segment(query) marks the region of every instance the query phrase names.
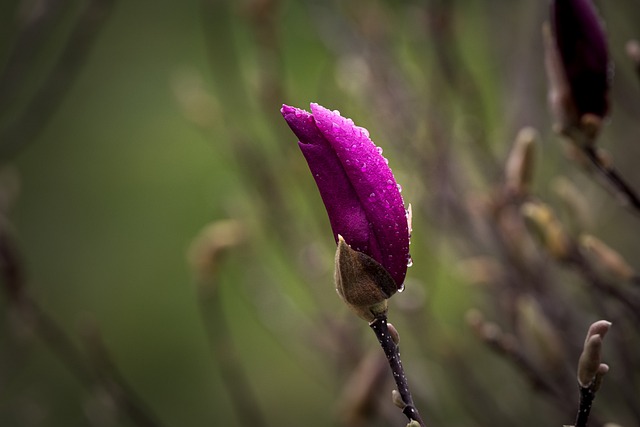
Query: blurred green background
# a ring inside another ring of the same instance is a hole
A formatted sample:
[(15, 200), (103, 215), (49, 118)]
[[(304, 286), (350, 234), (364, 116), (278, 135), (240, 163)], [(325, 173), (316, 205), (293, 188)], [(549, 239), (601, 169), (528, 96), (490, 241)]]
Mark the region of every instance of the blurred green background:
[[(457, 267), (462, 258), (478, 254), (455, 233), (456, 212), (442, 200), (490, 192), (501, 180), (500, 167), (485, 159), (503, 162), (518, 128), (532, 124), (543, 135), (534, 189), (548, 197), (550, 180), (559, 173), (569, 174), (589, 198), (594, 221), (591, 230), (625, 254), (637, 255), (638, 241), (628, 236), (639, 224), (607, 194), (564, 159), (548, 115), (540, 29), (548, 11), (546, 2), (473, 1), (194, 1), (3, 1), (0, 7), (0, 53), (6, 67), (23, 28), (40, 13), (57, 13), (12, 87), (0, 120), (4, 145), (17, 147), (3, 153), (3, 186), (19, 181), (19, 190), (7, 218), (22, 255), (29, 292), (84, 353), (87, 331), (98, 330), (115, 366), (162, 426), (243, 426), (224, 375), (237, 365), (245, 371), (268, 426), (344, 426), (341, 392), (360, 358), (377, 344), (365, 324), (343, 308), (333, 289), (333, 241), (322, 203), (293, 136), (278, 113), (282, 103), (307, 108), (310, 101), (338, 110), (369, 130), (374, 141), (382, 147), (414, 211), (411, 267), (406, 291), (392, 299), (390, 316), (403, 338), (403, 359), (420, 409), (429, 425), (495, 425), (497, 415), (529, 425), (571, 423), (573, 413), (562, 413), (533, 391), (520, 373), (487, 349), (465, 324), (464, 313), (472, 306), (487, 308), (484, 292), (468, 285)], [(82, 385), (4, 297), (0, 344), (0, 426), (135, 425), (100, 386)], [(613, 118), (602, 139), (626, 177), (639, 187), (637, 130), (640, 94), (631, 63), (624, 57), (624, 43), (638, 34), (639, 5), (630, 0), (601, 3), (616, 64)], [(239, 242), (216, 263), (215, 276), (200, 286), (187, 258), (192, 241), (209, 222), (232, 219)], [(94, 40), (83, 32), (74, 51), (87, 53), (51, 85), (69, 89), (40, 95), (87, 7), (96, 7)], [(404, 425), (401, 415), (390, 404), (391, 383), (377, 388), (381, 407), (366, 425)], [(567, 294), (584, 292), (573, 275), (558, 269), (552, 272), (573, 286)], [(575, 343), (580, 346), (589, 323), (599, 316), (586, 310)], [(53, 104), (49, 114), (30, 111), (33, 98)], [(461, 181), (438, 180), (440, 167), (450, 167)], [(492, 401), (491, 408), (479, 408), (474, 399)], [(601, 417), (617, 419), (615, 405)], [(619, 423), (635, 419), (624, 411)]]

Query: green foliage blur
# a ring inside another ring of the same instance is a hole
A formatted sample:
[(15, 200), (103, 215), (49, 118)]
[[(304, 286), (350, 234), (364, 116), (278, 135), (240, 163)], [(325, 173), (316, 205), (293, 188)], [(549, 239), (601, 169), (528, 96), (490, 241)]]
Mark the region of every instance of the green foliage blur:
[[(563, 411), (538, 392), (515, 366), (488, 348), (464, 321), (468, 309), (477, 308), (508, 331), (514, 328), (509, 311), (499, 312), (484, 285), (474, 286), (461, 267), (466, 259), (496, 255), (456, 230), (461, 208), (487, 199), (501, 183), (503, 165), (519, 128), (533, 125), (541, 134), (532, 191), (550, 204), (561, 206), (550, 185), (559, 174), (568, 177), (588, 200), (588, 232), (600, 237), (637, 267), (639, 219), (617, 204), (616, 199), (565, 157), (548, 111), (541, 29), (547, 13), (547, 2), (425, 1), (212, 0), (156, 1), (8, 1), (0, 4), (0, 66), (8, 67), (22, 30), (42, 13), (54, 14), (36, 45), (25, 45), (26, 63), (10, 84), (10, 95), (0, 102), (0, 147), (0, 185), (11, 205), (3, 221), (18, 245), (28, 293), (65, 332), (89, 363), (95, 357), (86, 344), (98, 335), (118, 373), (161, 426), (240, 426), (252, 405), (267, 426), (405, 425), (401, 412), (391, 404), (392, 377), (385, 369), (368, 405), (357, 414), (345, 388), (367, 354), (380, 351), (367, 325), (345, 308), (333, 288), (334, 244), (322, 202), (293, 135), (278, 112), (283, 103), (304, 108), (312, 101), (337, 110), (369, 130), (372, 138), (383, 149), (413, 211), (412, 258), (405, 291), (391, 298), (389, 317), (400, 333), (403, 359), (418, 408), (430, 426), (513, 425), (531, 426), (571, 424), (575, 411)], [(2, 295), (0, 331), (0, 426), (137, 426), (101, 383), (83, 383), (37, 333), (37, 327), (14, 309), (10, 296)], [(597, 2), (606, 22), (615, 69), (612, 116), (600, 139), (629, 183), (640, 189), (638, 130), (640, 85), (623, 47), (628, 39), (639, 38), (640, 7), (632, 0)], [(639, 372), (626, 372), (624, 358), (606, 359), (609, 341), (605, 340), (605, 360), (612, 367), (594, 404), (598, 419), (637, 426), (639, 416), (612, 397), (639, 386)], [(602, 316), (589, 301), (590, 290), (572, 270), (557, 266), (542, 252), (568, 309), (579, 321), (572, 344), (581, 347), (588, 325)], [(231, 236), (209, 265), (193, 241), (212, 222)], [(97, 8), (88, 29), (73, 32), (88, 4)], [(575, 352), (561, 371), (568, 382), (575, 381)], [(80, 33), (80, 43), (65, 57), (65, 45)], [(69, 65), (51, 83), (50, 74), (67, 59)], [(565, 399), (577, 404), (577, 386)], [(613, 339), (639, 341), (637, 333)], [(45, 84), (55, 89), (42, 94)]]

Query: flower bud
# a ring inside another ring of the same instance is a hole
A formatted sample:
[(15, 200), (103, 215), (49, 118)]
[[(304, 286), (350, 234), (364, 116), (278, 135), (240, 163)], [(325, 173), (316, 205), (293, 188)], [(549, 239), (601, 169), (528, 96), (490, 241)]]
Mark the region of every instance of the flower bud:
[(591, 256), (590, 258), (598, 264), (602, 269), (620, 280), (627, 281), (632, 279), (636, 274), (634, 270), (619, 253), (594, 236), (588, 235), (582, 235), (579, 241), (581, 245)]
[(298, 144), (314, 177), (328, 214), (336, 243), (340, 234), (355, 251), (366, 254), (386, 269), (394, 281), (397, 289), (401, 289), (410, 263), (409, 242), (410, 215), (406, 212), (400, 190), (386, 159), (382, 155), (382, 149), (372, 142), (366, 129), (356, 126), (352, 120), (341, 116), (338, 111), (331, 111), (317, 104), (311, 104), (311, 113), (300, 109), (284, 105), (280, 111), (299, 140)]
[(535, 157), (535, 144), (538, 137), (536, 129), (525, 127), (518, 133), (513, 147), (508, 157), (505, 169), (505, 184), (508, 191), (517, 194), (523, 194), (527, 192), (531, 182), (533, 174)]
[(396, 292), (395, 282), (386, 269), (371, 257), (350, 247), (339, 234), (335, 260), (335, 279), (336, 289), (339, 295), (351, 310), (364, 319), (371, 323), (377, 316), (387, 313), (387, 299)]
[(603, 376), (608, 372), (609, 368), (606, 364), (601, 363), (601, 357), (602, 341), (612, 323), (602, 320), (592, 324), (588, 331), (585, 341), (583, 349), (578, 362), (577, 379), (581, 387), (593, 387), (595, 392), (599, 386)]
[(608, 114), (609, 106), (610, 65), (606, 38), (602, 24), (591, 0), (553, 0), (551, 4), (551, 27), (545, 35), (545, 43), (548, 75), (551, 83), (550, 100), (560, 124), (564, 129), (572, 127), (580, 129), (583, 116), (589, 114), (601, 120)]
[(524, 217), (528, 219), (540, 236), (548, 252), (556, 259), (562, 261), (567, 259), (571, 253), (571, 242), (564, 228), (555, 214), (548, 205), (540, 202), (528, 202), (522, 205), (521, 211)]

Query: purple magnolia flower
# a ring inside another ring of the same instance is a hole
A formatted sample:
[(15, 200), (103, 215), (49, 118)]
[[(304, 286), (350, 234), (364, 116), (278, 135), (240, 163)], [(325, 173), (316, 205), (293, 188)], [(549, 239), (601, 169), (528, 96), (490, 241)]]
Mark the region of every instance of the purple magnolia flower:
[(311, 112), (285, 105), (281, 108), (281, 113), (299, 140), (299, 145), (314, 177), (327, 211), (336, 242), (339, 233), (352, 248), (369, 256), (382, 265), (394, 280), (398, 289), (402, 288), (409, 260), (409, 229), (407, 216), (399, 187), (379, 147), (370, 140), (366, 129), (356, 126), (351, 119), (343, 118), (338, 111), (331, 111), (317, 104), (311, 103)]
[(608, 96), (610, 69), (606, 37), (600, 20), (594, 6), (590, 0), (553, 0), (551, 4), (551, 13), (552, 29), (556, 44), (558, 55), (578, 118), (589, 112), (601, 118), (606, 116), (609, 107)]

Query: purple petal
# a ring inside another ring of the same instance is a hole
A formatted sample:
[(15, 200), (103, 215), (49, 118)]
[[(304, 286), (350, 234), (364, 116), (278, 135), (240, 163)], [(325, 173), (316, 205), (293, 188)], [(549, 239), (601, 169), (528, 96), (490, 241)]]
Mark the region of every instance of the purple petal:
[(342, 235), (352, 248), (368, 254), (371, 246), (372, 233), (368, 225), (368, 220), (358, 197), (339, 159), (331, 146), (318, 129), (312, 115), (304, 110), (284, 105), (281, 111), (288, 124), (299, 139), (299, 146), (307, 162), (315, 180), (329, 217), (336, 243), (338, 239), (338, 234)]
[(380, 151), (369, 138), (367, 130), (355, 126), (351, 120), (316, 104), (311, 104), (312, 113), (283, 105), (282, 114), (300, 140), (299, 144), (313, 174), (326, 207), (335, 237), (339, 234), (355, 249), (369, 255), (386, 268), (400, 289), (405, 277), (409, 255), (409, 234), (404, 204), (394, 177)]
[(580, 115), (591, 113), (604, 118), (608, 110), (608, 94), (610, 70), (606, 37), (602, 25), (594, 7), (590, 0), (554, 0), (551, 6), (551, 11), (553, 30), (561, 60), (564, 68), (574, 101)]

